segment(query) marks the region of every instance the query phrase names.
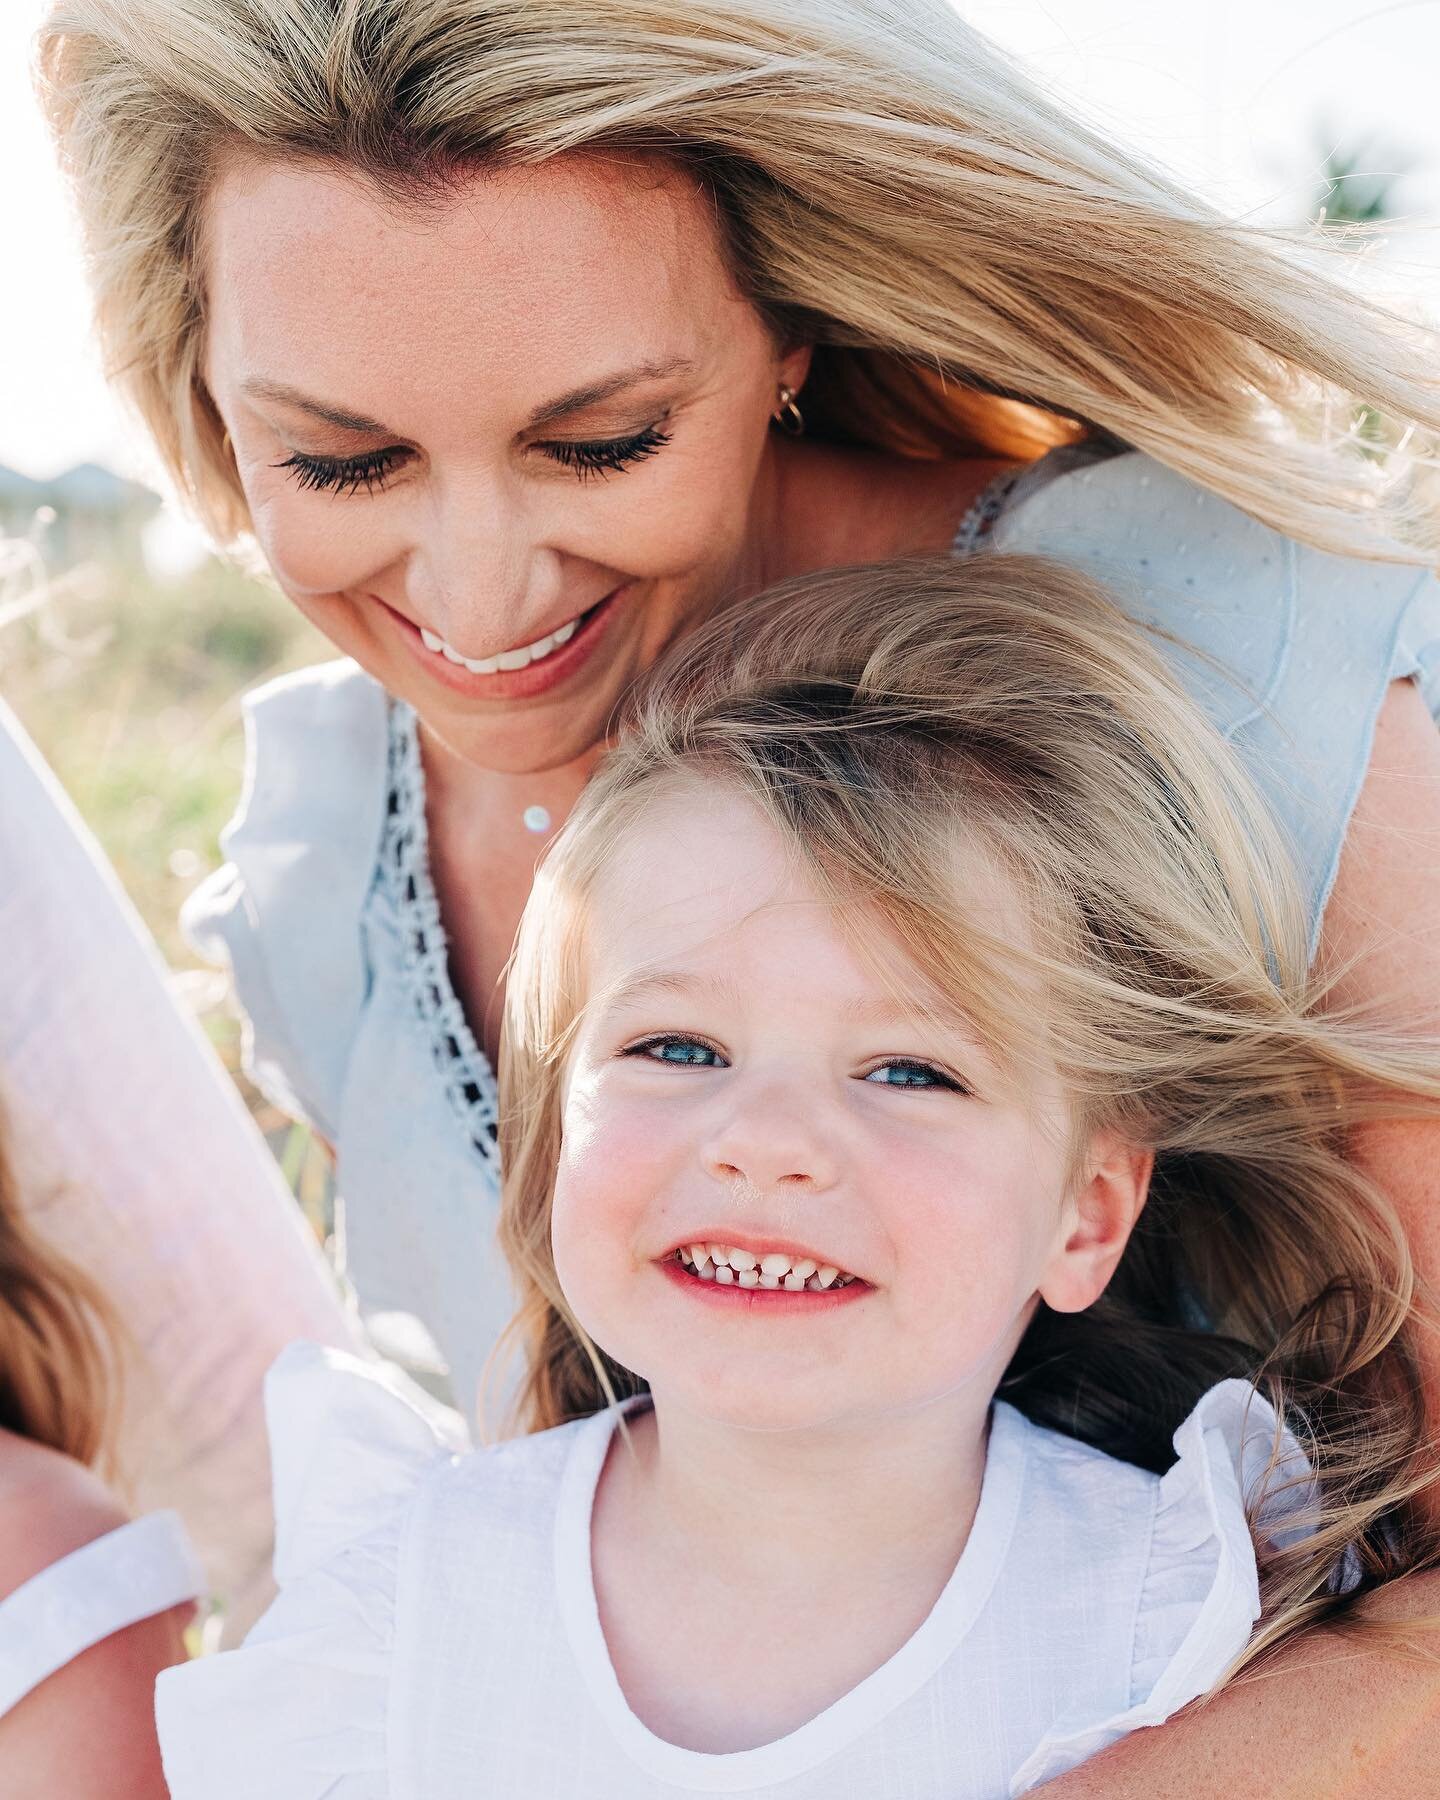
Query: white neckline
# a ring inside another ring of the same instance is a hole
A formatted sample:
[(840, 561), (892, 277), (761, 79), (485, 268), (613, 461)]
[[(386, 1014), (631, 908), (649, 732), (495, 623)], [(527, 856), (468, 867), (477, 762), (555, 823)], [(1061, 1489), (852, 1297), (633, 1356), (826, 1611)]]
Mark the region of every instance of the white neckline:
[(594, 1496), (619, 1413), (613, 1409), (590, 1418), (577, 1432), (563, 1471), (555, 1522), (554, 1555), (559, 1610), (571, 1649), (591, 1698), (620, 1748), (652, 1778), (698, 1792), (743, 1792), (797, 1778), (832, 1757), (885, 1718), (929, 1680), (961, 1644), (988, 1599), (1006, 1555), (1020, 1509), (1029, 1427), (1013, 1407), (995, 1402), (981, 1493), (970, 1535), (948, 1582), (921, 1626), (882, 1666), (812, 1719), (780, 1739), (743, 1751), (719, 1754), (697, 1752), (666, 1742), (648, 1729), (630, 1709), (617, 1679), (600, 1622), (593, 1578), (591, 1535)]

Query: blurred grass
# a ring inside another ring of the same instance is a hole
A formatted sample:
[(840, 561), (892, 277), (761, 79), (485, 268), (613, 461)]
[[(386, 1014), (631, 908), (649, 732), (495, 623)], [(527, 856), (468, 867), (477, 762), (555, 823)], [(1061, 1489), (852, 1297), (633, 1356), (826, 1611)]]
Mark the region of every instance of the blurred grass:
[(176, 915), (187, 892), (221, 860), (217, 840), (240, 795), (244, 752), (239, 696), (259, 681), (335, 655), (334, 650), (278, 592), (215, 560), (173, 583), (157, 581), (135, 560), (93, 561), (48, 579), (21, 558), (0, 587), (0, 691), (24, 724), (96, 835), (175, 975), (180, 997), (195, 1011), (280, 1159), (286, 1177), (322, 1237), (328, 1228), (328, 1190), (322, 1152), (246, 1083), (239, 1066), (239, 1025), (222, 978), (196, 958), (179, 933)]

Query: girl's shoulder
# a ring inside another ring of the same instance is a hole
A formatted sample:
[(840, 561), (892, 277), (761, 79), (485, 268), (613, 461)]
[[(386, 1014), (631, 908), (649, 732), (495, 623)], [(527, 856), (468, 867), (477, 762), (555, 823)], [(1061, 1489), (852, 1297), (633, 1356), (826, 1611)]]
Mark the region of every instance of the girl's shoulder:
[(464, 1424), (396, 1369), (302, 1343), (284, 1352), (266, 1382), (275, 1499), (277, 1599), (240, 1648), (168, 1672), (157, 1687), (157, 1715), (166, 1774), (175, 1800), (238, 1800), (262, 1792), (296, 1800), (377, 1800), (388, 1792), (388, 1741), (396, 1655), (405, 1633), (404, 1620), (444, 1610), (470, 1563), (491, 1561), (512, 1581), (564, 1462), (564, 1448), (575, 1427), (468, 1453)]
[[(105, 1484), (91, 1471), (58, 1451), (0, 1431), (0, 1718), (23, 1698), (83, 1654), (147, 1622), (188, 1607), (205, 1592), (204, 1576), (177, 1515), (167, 1510), (131, 1519)], [(90, 1675), (105, 1680), (108, 1671), (96, 1667)], [(127, 1668), (131, 1659), (122, 1653), (117, 1662)], [(178, 1624), (168, 1638), (178, 1645)]]
[[(1174, 1434), (1175, 1462), (1163, 1475), (1150, 1474), (1058, 1433), (1027, 1424), (1023, 1545), (1011, 1560), (1020, 1586), (1008, 1598), (1016, 1617), (1028, 1612), (1041, 1625), (1048, 1606), (1056, 1632), (1077, 1620), (1095, 1658), (1105, 1653), (1115, 1660), (1114, 1709), (1098, 1717), (1091, 1701), (1056, 1718), (1016, 1776), (1016, 1793), (1051, 1780), (1137, 1728), (1160, 1723), (1213, 1687), (1248, 1643), (1261, 1610), (1255, 1529), (1274, 1534), (1294, 1524), (1312, 1487), (1304, 1453), (1268, 1402), (1247, 1382), (1228, 1379), (1206, 1393)], [(1256, 1508), (1262, 1489), (1284, 1497)], [(1115, 1621), (1107, 1645), (1100, 1621)]]
[(1369, 761), (1375, 725), (1389, 681), (1411, 677), (1440, 718), (1440, 581), (1433, 572), (1410, 565), (1340, 556), (1297, 542), (1144, 454), (1100, 445), (1052, 452), (1012, 484), (990, 538), (997, 552), (1045, 554), (1079, 567), (1102, 582), (1126, 613), (1157, 636), (1157, 646), (1190, 693), (1237, 748), (1285, 829), (1306, 890), (1314, 934), (1335, 873), (1346, 827)]
[(287, 1110), (308, 1119), (333, 1142), (346, 1065), (369, 984), (361, 920), (377, 872), (388, 796), (389, 704), (381, 686), (349, 660), (308, 668), (265, 684), (245, 697), (246, 766), (240, 807), (220, 838), (227, 862), (191, 895), (181, 914), (186, 935), (206, 959), (228, 965), (247, 1021), (247, 1058), (261, 1086)]

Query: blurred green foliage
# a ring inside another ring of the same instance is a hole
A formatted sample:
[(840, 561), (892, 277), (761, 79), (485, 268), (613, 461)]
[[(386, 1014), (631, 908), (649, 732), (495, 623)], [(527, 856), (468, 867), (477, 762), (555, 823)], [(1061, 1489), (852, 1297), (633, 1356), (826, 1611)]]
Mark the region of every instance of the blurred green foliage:
[(0, 692), (18, 715), (91, 827), (175, 974), (182, 1001), (192, 1007), (242, 1090), (319, 1234), (329, 1225), (328, 1184), (320, 1148), (247, 1085), (239, 1068), (239, 1026), (222, 977), (199, 962), (178, 932), (177, 914), (184, 897), (220, 861), (218, 835), (240, 797), (244, 752), (240, 697), (246, 689), (275, 675), (336, 654), (277, 591), (214, 559), (177, 582), (158, 582), (132, 561), (92, 562), (41, 581), (37, 568), (12, 567), (0, 591)]

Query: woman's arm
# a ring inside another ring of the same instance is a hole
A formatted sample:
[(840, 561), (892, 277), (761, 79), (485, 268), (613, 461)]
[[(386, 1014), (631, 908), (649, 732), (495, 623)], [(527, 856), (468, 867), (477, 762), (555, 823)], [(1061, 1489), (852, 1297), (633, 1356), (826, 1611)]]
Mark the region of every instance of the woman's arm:
[[(1425, 1621), (1440, 1620), (1440, 1573), (1382, 1591), (1367, 1604), (1373, 1616), (1420, 1622), (1417, 1638), (1429, 1657), (1406, 1656), (1380, 1645), (1320, 1629), (1292, 1644), (1261, 1673), (1156, 1729), (1140, 1732), (1042, 1790), (1056, 1800), (1208, 1800), (1231, 1795), (1257, 1800), (1348, 1800), (1440, 1794), (1440, 1630), (1423, 1630)], [(1381, 712), (1367, 777), (1350, 824), (1337, 880), (1326, 910), (1320, 951), (1322, 967), (1349, 970), (1336, 989), (1336, 1002), (1384, 1005), (1406, 1024), (1433, 1020), (1440, 1044), (1440, 732), (1413, 683), (1394, 682)], [(1389, 1195), (1403, 1218), (1421, 1275), (1440, 1286), (1440, 1120), (1370, 1124), (1354, 1135), (1354, 1159)], [(1440, 1399), (1440, 1343), (1430, 1336), (1420, 1346), (1429, 1355), (1428, 1386)]]
[[(1336, 987), (1336, 1003), (1372, 1005), (1405, 1026), (1419, 1024), (1434, 1032), (1440, 1059), (1440, 731), (1412, 682), (1394, 682), (1380, 715), (1368, 775), (1349, 826), (1336, 884), (1325, 913), (1320, 966), (1346, 971)], [(1373, 1123), (1355, 1131), (1352, 1158), (1389, 1196), (1404, 1223), (1419, 1274), (1440, 1292), (1440, 1120)], [(1427, 1336), (1420, 1348), (1431, 1357), (1427, 1383), (1440, 1398), (1440, 1341)]]
[(157, 952), (85, 827), (11, 715), (0, 705), (0, 1075), (18, 1186), (42, 1235), (94, 1276), (109, 1296), (130, 1339), (119, 1482), (141, 1511), (170, 1505), (179, 1510), (234, 1623), (254, 1614), (267, 1596), (271, 1505), (260, 1393), (263, 1373), (285, 1343), (303, 1337), (344, 1345), (354, 1338), (321, 1257), (230, 1080), (194, 1024), (173, 1002)]
[[(1211, 1702), (1198, 1703), (1159, 1728), (1141, 1730), (1040, 1791), (1049, 1800), (1417, 1800), (1440, 1793), (1440, 1657), (1434, 1656), (1435, 1633), (1423, 1639), (1428, 1657), (1347, 1639), (1337, 1632), (1319, 1631), (1294, 1643), (1263, 1671), (1242, 1679)], [(1371, 1615), (1398, 1621), (1440, 1618), (1440, 1576), (1430, 1575), (1380, 1593), (1368, 1604)]]

